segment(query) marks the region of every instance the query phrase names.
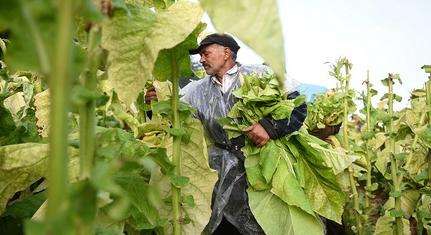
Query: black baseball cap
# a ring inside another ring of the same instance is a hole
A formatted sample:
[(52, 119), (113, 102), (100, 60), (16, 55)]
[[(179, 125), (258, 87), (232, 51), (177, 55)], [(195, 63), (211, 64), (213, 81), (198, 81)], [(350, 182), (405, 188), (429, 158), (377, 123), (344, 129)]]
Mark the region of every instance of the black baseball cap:
[(206, 46), (210, 45), (211, 44), (217, 44), (230, 48), (230, 50), (236, 53), (240, 48), (240, 47), (231, 35), (214, 33), (209, 35), (204, 39), (201, 42), (198, 48), (189, 51), (191, 55), (192, 54), (199, 54), (202, 49)]

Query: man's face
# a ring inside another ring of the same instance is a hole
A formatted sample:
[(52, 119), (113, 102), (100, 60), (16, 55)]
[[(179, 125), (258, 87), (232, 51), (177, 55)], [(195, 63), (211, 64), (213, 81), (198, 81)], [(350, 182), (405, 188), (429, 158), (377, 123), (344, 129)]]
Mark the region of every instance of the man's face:
[(207, 74), (212, 76), (217, 74), (222, 69), (226, 62), (228, 58), (227, 48), (217, 44), (212, 44), (205, 47), (200, 51), (200, 55), (201, 57), (200, 62), (203, 66)]

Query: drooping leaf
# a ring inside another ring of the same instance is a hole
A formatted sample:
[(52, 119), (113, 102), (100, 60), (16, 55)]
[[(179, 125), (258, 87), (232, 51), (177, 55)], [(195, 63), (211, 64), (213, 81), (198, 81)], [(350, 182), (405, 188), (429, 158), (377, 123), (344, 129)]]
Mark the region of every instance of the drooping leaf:
[[(401, 208), (405, 214), (405, 218), (410, 218), (412, 215), (414, 211), (420, 196), (420, 192), (416, 190), (406, 190), (401, 193)], [(394, 198), (391, 196), (385, 204), (384, 207), (387, 210), (394, 208)]]
[(265, 1), (261, 0), (243, 0), (235, 1), (223, 0), (219, 1), (203, 0), (201, 2), (203, 7), (209, 15), (218, 31), (231, 33), (237, 36), (246, 44), (255, 50), (274, 70), (279, 77), (283, 78), (285, 70), (284, 43), (276, 0)]
[[(17, 192), (23, 190), (42, 177), (46, 177), (47, 171), (48, 144), (30, 143), (25, 144), (9, 145), (0, 147), (0, 214), (3, 212), (9, 199)], [(69, 148), (69, 155), (71, 160), (69, 163), (70, 170), (69, 177), (73, 181), (77, 179), (79, 168), (77, 158), (78, 154), (76, 149), (72, 148)]]
[(315, 212), (331, 220), (341, 223), (341, 218), (346, 200), (345, 196), (337, 182), (336, 176), (331, 168), (325, 165), (324, 154), (315, 149), (309, 144), (312, 140), (309, 139), (306, 134), (300, 134), (291, 137), (288, 142), (285, 143), (297, 160), (296, 172), (300, 182), (304, 188), (306, 194)]
[(158, 56), (153, 72), (155, 79), (161, 81), (172, 80), (175, 70), (176, 76), (181, 77), (190, 77), (192, 74), (190, 57), (189, 50), (197, 47), (197, 37), (206, 26), (207, 25), (200, 23), (196, 28), (184, 41), (172, 48), (168, 49), (161, 50)]
[(291, 206), (285, 203), (269, 191), (256, 191), (248, 188), (247, 192), (249, 197), (249, 202), (250, 208), (258, 223), (268, 235), (286, 235), (315, 234), (317, 235), (324, 234), (324, 230), (320, 220), (295, 206)]
[(259, 151), (249, 151), (253, 149), (252, 147), (251, 149), (249, 145), (247, 145), (241, 150), (243, 151), (245, 156), (246, 156), (245, 163), (245, 167), (247, 178), (248, 184), (257, 191), (265, 190), (271, 188), (270, 184), (267, 183), (262, 173), (262, 169), (259, 163), (260, 162), (260, 158)]
[(359, 159), (359, 156), (351, 155), (346, 155), (343, 149), (334, 149), (329, 146), (322, 146), (318, 144), (314, 143), (310, 143), (310, 146), (314, 148), (325, 155), (324, 159), (326, 163), (327, 166), (331, 166), (331, 167), (336, 175), (342, 172), (349, 167), (352, 163), (358, 159)]
[(273, 178), (272, 185), (271, 193), (273, 193), (290, 206), (296, 206), (300, 208), (304, 211), (314, 216), (314, 213), (311, 207), (310, 203), (305, 194), (303, 189), (296, 178), (292, 163), (291, 163), (289, 158), (287, 156), (281, 160)]
[(170, 98), (172, 95), (172, 83), (168, 82), (169, 81), (164, 82), (160, 81), (154, 81), (153, 84), (154, 87), (157, 95), (157, 100), (159, 101), (163, 101), (170, 100)]
[[(385, 215), (380, 217), (377, 222), (376, 227), (374, 234), (375, 235), (391, 235), (395, 234), (394, 230), (395, 226), (394, 227), (395, 220), (392, 216), (385, 214)], [(410, 233), (410, 225), (409, 221), (403, 218), (402, 220), (403, 224), (403, 234), (405, 235), (409, 235)]]
[(115, 180), (123, 189), (131, 201), (131, 205), (133, 206), (132, 213), (132, 217), (134, 218), (133, 223), (142, 229), (142, 221), (139, 221), (139, 219), (143, 219), (148, 223), (147, 228), (154, 228), (158, 226), (161, 226), (165, 223), (161, 219), (157, 210), (157, 207), (163, 203), (161, 198), (157, 190), (152, 186), (148, 184), (147, 180), (136, 172), (124, 172), (115, 176)]
[(262, 174), (265, 179), (267, 183), (270, 183), (274, 174), (277, 169), (280, 159), (282, 152), (281, 154), (282, 149), (279, 148), (273, 141), (269, 141), (266, 145), (261, 148), (260, 153), (260, 162), (259, 164), (262, 168)]
[(103, 47), (109, 51), (108, 61), (110, 65), (108, 69), (108, 77), (111, 81), (121, 101), (129, 104), (135, 101), (137, 96), (145, 86), (147, 80), (152, 78), (152, 72), (160, 50), (171, 48), (182, 42), (196, 27), (200, 22), (203, 12), (199, 5), (186, 1), (179, 1), (172, 5), (164, 11), (155, 12), (146, 7), (129, 5), (128, 10), (120, 10), (116, 11), (112, 19), (104, 28), (102, 43)]
[[(194, 203), (195, 207), (190, 208), (185, 205), (182, 206), (183, 216), (188, 216), (191, 220), (191, 222), (182, 226), (184, 234), (200, 234), (208, 222), (211, 214), (211, 207), (210, 207), (213, 188), (217, 179), (217, 173), (208, 167), (208, 154), (205, 140), (203, 134), (203, 127), (197, 120), (193, 120), (184, 127), (191, 132), (191, 138), (188, 144), (181, 144), (182, 175), (187, 177), (191, 180), (188, 184), (181, 188), (182, 195), (193, 195)], [(170, 193), (171, 186), (167, 177), (159, 173), (152, 177), (152, 184), (158, 185), (161, 189), (164, 196), (167, 197)], [(167, 217), (171, 214), (171, 207), (169, 205), (159, 208), (161, 214)], [(172, 139), (169, 140), (163, 144), (168, 150), (168, 155), (172, 156)], [(173, 228), (167, 228), (168, 231)]]
[(426, 148), (421, 147), (417, 147), (417, 149), (411, 150), (413, 152), (407, 156), (406, 163), (403, 167), (408, 173), (409, 174), (411, 178), (416, 180), (416, 178), (421, 172), (426, 170), (428, 166), (427, 155), (428, 152)]

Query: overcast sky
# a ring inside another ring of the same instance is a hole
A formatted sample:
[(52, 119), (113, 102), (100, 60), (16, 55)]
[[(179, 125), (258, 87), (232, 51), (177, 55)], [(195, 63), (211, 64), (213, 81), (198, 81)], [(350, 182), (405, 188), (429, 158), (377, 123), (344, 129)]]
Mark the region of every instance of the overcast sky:
[[(426, 64), (431, 64), (431, 0), (367, 0), (353, 1), (333, 0), (329, 1), (319, 0), (300, 1), (296, 0), (279, 0), (279, 7), (285, 41), (285, 50), (288, 75), (301, 82), (325, 86), (329, 88), (335, 86), (335, 80), (328, 77), (329, 66), (325, 62), (333, 62), (342, 55), (348, 57), (353, 64), (352, 75), (352, 87), (358, 90), (362, 90), (362, 83), (365, 79), (367, 69), (369, 69), (371, 81), (379, 91), (379, 98), (384, 92), (380, 80), (386, 77), (388, 73), (399, 73), (404, 83), (400, 86), (395, 87), (395, 91), (404, 97), (402, 103), (398, 107), (407, 106), (409, 93), (412, 89), (422, 87), (427, 79), (426, 75), (420, 67)], [(237, 59), (243, 63), (260, 63), (261, 59), (245, 49), (241, 49)]]

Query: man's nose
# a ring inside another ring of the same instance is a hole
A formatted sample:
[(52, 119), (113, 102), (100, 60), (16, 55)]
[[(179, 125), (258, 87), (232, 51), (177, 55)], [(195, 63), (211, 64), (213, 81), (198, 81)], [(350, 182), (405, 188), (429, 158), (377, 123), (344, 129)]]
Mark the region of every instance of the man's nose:
[(206, 61), (203, 56), (202, 56), (199, 61), (201, 63), (205, 62)]

